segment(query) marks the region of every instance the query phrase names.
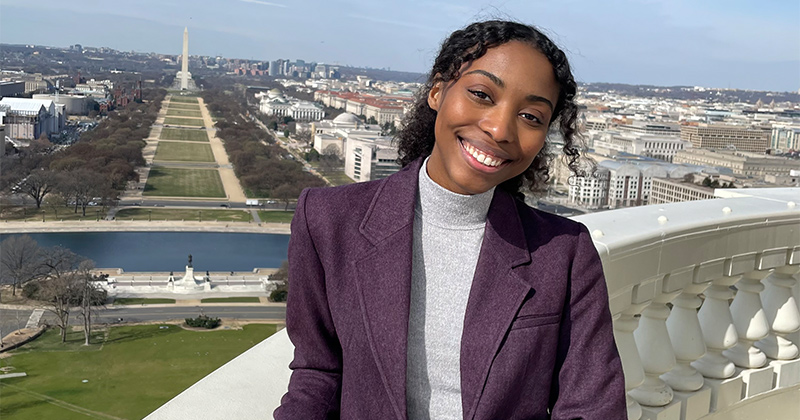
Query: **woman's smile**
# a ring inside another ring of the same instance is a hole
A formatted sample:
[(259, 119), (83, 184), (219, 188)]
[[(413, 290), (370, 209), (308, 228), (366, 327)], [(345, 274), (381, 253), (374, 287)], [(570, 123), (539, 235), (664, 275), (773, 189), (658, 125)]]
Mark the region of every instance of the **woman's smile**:
[(450, 191), (468, 195), (482, 193), (525, 172), (544, 146), (551, 118), (560, 90), (551, 64), (545, 56), (529, 44), (521, 42), (511, 42), (488, 49), (482, 57), (461, 67), (459, 78), (446, 82), (436, 82), (428, 98), (429, 106), (437, 112), (435, 123), (435, 142), (427, 168), (430, 178)]

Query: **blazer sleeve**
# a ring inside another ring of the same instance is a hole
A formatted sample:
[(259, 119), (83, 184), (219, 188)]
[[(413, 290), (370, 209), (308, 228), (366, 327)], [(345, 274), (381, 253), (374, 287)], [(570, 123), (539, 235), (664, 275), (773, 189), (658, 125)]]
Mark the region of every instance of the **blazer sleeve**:
[(289, 272), (289, 289), (286, 313), (286, 326), (289, 337), (295, 348), (294, 358), (289, 366), (292, 371), (287, 393), (282, 397), (281, 404), (274, 412), (274, 418), (280, 420), (299, 419), (306, 420), (339, 418), (339, 412), (342, 364), (341, 348), (328, 305), (324, 268), (314, 243), (307, 218), (312, 190), (306, 189), (300, 195), (291, 225), (291, 234), (288, 250)]
[(553, 398), (551, 416), (553, 420), (591, 419), (608, 420), (627, 419), (623, 370), (614, 339), (607, 289), (600, 259), (586, 227), (581, 225), (576, 251), (570, 272), (568, 294), (560, 331), (557, 365), (551, 394)]

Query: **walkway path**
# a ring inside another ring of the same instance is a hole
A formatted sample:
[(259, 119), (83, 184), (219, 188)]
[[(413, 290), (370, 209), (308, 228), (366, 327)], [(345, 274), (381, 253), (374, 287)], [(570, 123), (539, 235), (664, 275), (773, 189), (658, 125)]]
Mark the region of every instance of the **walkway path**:
[(207, 128), (207, 132), (212, 151), (216, 161), (219, 166), (218, 170), (222, 181), (225, 192), (231, 202), (237, 202), (242, 203), (246, 202), (246, 196), (234, 172), (223, 144), (222, 140), (216, 136), (216, 131), (213, 120), (202, 98), (198, 97), (198, 101), (200, 105), (201, 114), (203, 117), (204, 123)]

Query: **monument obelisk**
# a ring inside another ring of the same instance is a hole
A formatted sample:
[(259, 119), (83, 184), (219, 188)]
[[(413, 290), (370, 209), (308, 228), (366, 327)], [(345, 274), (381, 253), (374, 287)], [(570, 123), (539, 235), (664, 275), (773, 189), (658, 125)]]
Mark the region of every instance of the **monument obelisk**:
[(189, 59), (188, 52), (188, 27), (185, 27), (183, 38), (182, 64), (181, 75), (181, 84), (180, 86), (181, 90), (188, 90), (189, 86), (188, 79), (188, 63)]

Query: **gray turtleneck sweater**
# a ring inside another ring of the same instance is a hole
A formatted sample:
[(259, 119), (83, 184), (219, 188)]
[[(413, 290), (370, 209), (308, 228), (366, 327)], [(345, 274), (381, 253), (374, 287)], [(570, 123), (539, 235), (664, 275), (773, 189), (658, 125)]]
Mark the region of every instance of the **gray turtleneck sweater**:
[(413, 247), (411, 292), (407, 352), (407, 411), (409, 420), (430, 419), (462, 419), (460, 353), (464, 316), (484, 233), (486, 217), (495, 189), (476, 195), (463, 195), (451, 192), (437, 184), (427, 175), (427, 159), (419, 171), (419, 183), (413, 227)]

